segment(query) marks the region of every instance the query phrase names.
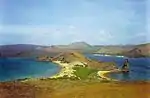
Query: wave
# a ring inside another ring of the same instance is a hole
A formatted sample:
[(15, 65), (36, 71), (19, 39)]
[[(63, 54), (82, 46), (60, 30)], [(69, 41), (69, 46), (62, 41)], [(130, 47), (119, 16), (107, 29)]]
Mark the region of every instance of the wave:
[(95, 56), (102, 56), (111, 57), (115, 57), (124, 58), (126, 56), (118, 55), (114, 55), (102, 54), (92, 54)]

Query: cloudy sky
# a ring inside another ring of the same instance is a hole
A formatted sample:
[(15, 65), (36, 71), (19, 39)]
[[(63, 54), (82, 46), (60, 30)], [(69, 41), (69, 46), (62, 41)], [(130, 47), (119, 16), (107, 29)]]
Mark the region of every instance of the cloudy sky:
[(141, 43), (150, 42), (150, 39), (146, 36), (150, 35), (149, 30), (150, 26), (148, 25), (150, 21), (150, 14), (148, 10), (148, 4), (150, 4), (149, 0), (0, 0), (0, 44), (40, 44), (44, 45), (61, 44), (67, 44), (78, 41), (84, 41), (90, 44), (136, 44)]

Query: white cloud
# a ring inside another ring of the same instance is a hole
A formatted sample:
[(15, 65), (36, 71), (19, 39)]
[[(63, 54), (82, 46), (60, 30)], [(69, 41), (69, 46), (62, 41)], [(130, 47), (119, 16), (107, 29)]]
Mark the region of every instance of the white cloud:
[(113, 34), (110, 32), (105, 30), (101, 30), (95, 35), (95, 39), (101, 43), (102, 42), (107, 43), (111, 42), (109, 41), (114, 38)]
[(73, 25), (69, 25), (70, 30), (71, 29), (75, 29), (76, 27)]
[[(116, 43), (118, 41), (118, 34), (108, 30), (102, 28), (97, 30), (98, 29), (90, 30), (90, 28), (86, 28), (78, 27), (79, 26), (68, 24), (70, 25), (43, 25), (39, 26), (33, 25), (28, 26), (26, 25), (20, 25), (4, 26), (0, 26), (1, 30), (0, 31), (0, 36), (4, 34), (6, 35), (3, 37), (6, 37), (13, 34), (15, 35), (19, 35), (22, 37), (24, 37), (24, 43), (41, 44), (49, 45), (52, 44), (68, 44), (77, 41), (84, 41), (90, 44), (107, 44)], [(141, 32), (143, 33), (137, 33), (136, 37), (141, 36), (145, 36), (145, 33)], [(122, 36), (119, 35), (121, 38)], [(131, 40), (133, 37), (132, 35)], [(8, 38), (4, 39), (7, 40), (7, 39)], [(20, 42), (18, 41), (17, 41), (18, 43)], [(16, 40), (11, 40), (14, 41)]]
[(132, 37), (146, 37), (148, 33), (146, 32), (140, 32), (142, 33), (138, 33)]
[(2, 27), (0, 33), (4, 33), (2, 32), (7, 33), (13, 32), (16, 33), (33, 33), (34, 32), (35, 33), (48, 32), (52, 31), (53, 29), (49, 27), (51, 26), (36, 26), (32, 25), (28, 26), (24, 25), (9, 25), (7, 26), (0, 26)]
[(13, 34), (14, 35), (22, 35), (23, 38), (24, 36), (26, 40), (24, 42), (30, 43), (43, 44), (54, 44), (69, 43), (77, 40), (81, 40), (87, 37), (86, 36), (85, 34), (84, 36), (80, 34), (80, 32), (75, 26), (71, 25), (49, 25), (39, 26), (33, 25), (29, 26), (25, 25), (14, 25), (10, 26), (10, 25), (8, 26), (3, 26), (1, 30), (0, 31), (0, 35), (6, 35), (3, 37), (6, 37)]
[(85, 41), (89, 43), (106, 43), (110, 41), (111, 38), (112, 40), (114, 36), (109, 32), (105, 30), (99, 30), (101, 31), (96, 30), (88, 31), (88, 29), (81, 28), (73, 25), (47, 25), (39, 26), (33, 25), (29, 26), (23, 25), (13, 25), (11, 26), (4, 26), (0, 31), (0, 36), (3, 32), (4, 33), (8, 35), (11, 33), (16, 34), (22, 34), (22, 36), (27, 35), (24, 37), (28, 37), (25, 42), (34, 43), (43, 44), (47, 44), (51, 43), (54, 44), (61, 43), (59, 44), (67, 43), (67, 44), (72, 42), (79, 41)]

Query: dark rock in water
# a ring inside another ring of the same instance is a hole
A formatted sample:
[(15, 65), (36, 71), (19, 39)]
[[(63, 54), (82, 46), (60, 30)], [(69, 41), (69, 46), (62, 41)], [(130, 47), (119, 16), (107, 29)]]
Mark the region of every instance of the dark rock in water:
[(124, 73), (126, 73), (130, 71), (127, 69), (125, 70), (120, 70)]
[(121, 70), (125, 72), (129, 71), (129, 62), (127, 58), (124, 62), (124, 63)]

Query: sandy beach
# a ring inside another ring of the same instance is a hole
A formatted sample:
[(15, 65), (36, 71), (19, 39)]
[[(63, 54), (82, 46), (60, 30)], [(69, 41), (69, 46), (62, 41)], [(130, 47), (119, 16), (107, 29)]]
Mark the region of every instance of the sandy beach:
[(21, 82), (35, 81), (42, 79), (47, 79), (48, 78), (53, 79), (65, 77), (75, 77), (77, 76), (73, 74), (75, 70), (73, 69), (74, 65), (73, 63), (63, 63), (60, 61), (51, 61), (61, 67), (60, 71), (52, 76), (48, 77), (36, 78), (29, 78), (21, 80)]
[(116, 70), (104, 71), (98, 71), (97, 75), (98, 73), (98, 77), (99, 76), (103, 79), (110, 81), (119, 81), (115, 79), (113, 79), (107, 76), (108, 74), (120, 72), (120, 70), (118, 69), (114, 69)]
[(21, 82), (33, 81), (37, 81), (37, 80), (50, 78), (51, 79), (61, 78), (66, 77), (70, 78), (73, 77), (77, 77), (74, 73), (74, 72), (77, 71), (72, 68), (76, 65), (85, 65), (83, 63), (78, 61), (78, 62), (64, 63), (63, 63), (60, 61), (51, 61), (61, 67), (60, 71), (54, 75), (49, 77), (36, 78), (32, 78), (22, 79)]
[(105, 75), (111, 73), (111, 71), (98, 71), (98, 73), (97, 73), (102, 79), (111, 80), (113, 80)]
[(68, 63), (63, 63), (60, 61), (53, 61), (53, 63), (57, 64), (62, 67), (60, 71), (60, 72), (55, 75), (50, 77), (51, 78), (60, 78), (65, 76), (70, 77), (77, 77), (73, 74), (75, 70), (73, 70), (73, 65)]
[[(75, 70), (72, 68), (76, 65), (72, 62), (73, 63), (63, 63), (60, 61), (53, 61), (53, 63), (57, 64), (62, 67), (62, 68), (59, 73), (55, 74), (56, 75), (49, 77), (53, 79), (54, 78), (60, 78), (65, 76), (70, 77), (76, 77), (76, 75), (74, 75)], [(100, 76), (102, 79), (110, 81), (116, 81), (118, 80), (112, 79), (106, 75), (116, 72), (117, 72), (121, 71), (118, 69), (114, 69), (116, 70), (104, 71), (99, 71), (97, 72), (98, 76)], [(76, 64), (81, 64), (81, 62), (76, 62)]]

